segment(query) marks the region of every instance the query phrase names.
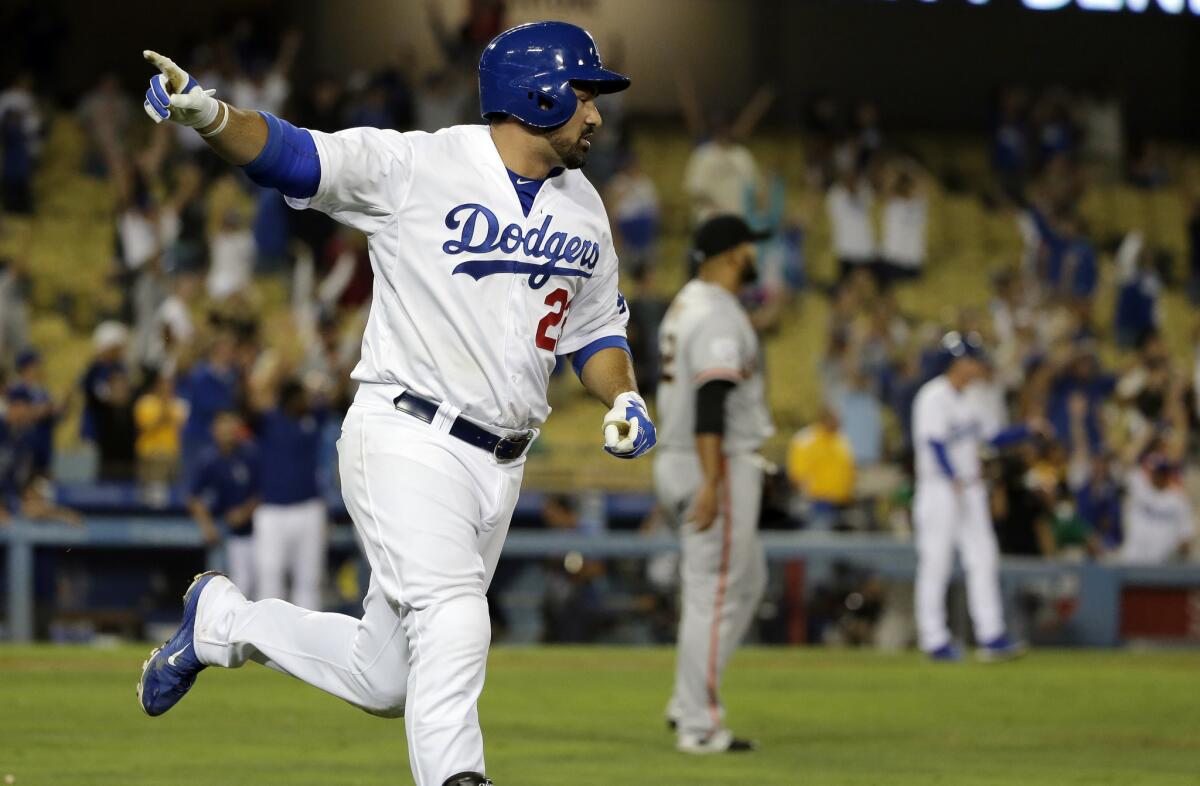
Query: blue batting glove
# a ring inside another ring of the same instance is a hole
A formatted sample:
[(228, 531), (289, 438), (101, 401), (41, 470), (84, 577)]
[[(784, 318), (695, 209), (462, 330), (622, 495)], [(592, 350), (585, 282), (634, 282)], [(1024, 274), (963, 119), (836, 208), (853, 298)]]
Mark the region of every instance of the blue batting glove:
[(656, 443), (656, 432), (655, 427), (649, 416), (646, 404), (638, 393), (631, 391), (620, 394), (616, 397), (613, 408), (606, 414), (604, 421), (605, 451), (618, 458), (629, 459), (640, 456), (650, 451)]

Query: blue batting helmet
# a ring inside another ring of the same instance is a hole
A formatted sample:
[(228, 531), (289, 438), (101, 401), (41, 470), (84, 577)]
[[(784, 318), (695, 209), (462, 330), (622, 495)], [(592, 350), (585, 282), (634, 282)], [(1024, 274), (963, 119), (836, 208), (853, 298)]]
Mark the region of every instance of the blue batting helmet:
[(503, 32), (490, 42), (482, 54), (479, 65), (479, 90), (482, 117), (489, 120), (502, 115), (511, 116), (532, 127), (547, 129), (562, 125), (574, 114), (577, 102), (572, 86), (573, 81), (588, 83), (600, 94), (619, 92), (630, 85), (629, 78), (603, 67), (592, 36), (585, 29), (563, 22), (547, 21), (522, 25)]
[(963, 334), (957, 331), (952, 331), (944, 335), (941, 341), (941, 354), (944, 368), (948, 368), (956, 360), (962, 358), (971, 358), (987, 364), (989, 359), (983, 346), (981, 338), (978, 333), (971, 333)]

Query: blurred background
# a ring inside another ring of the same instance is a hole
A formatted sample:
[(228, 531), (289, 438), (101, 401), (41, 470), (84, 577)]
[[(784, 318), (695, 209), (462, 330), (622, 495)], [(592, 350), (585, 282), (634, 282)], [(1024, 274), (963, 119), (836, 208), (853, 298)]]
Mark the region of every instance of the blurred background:
[[(258, 400), (283, 392), (344, 412), (372, 285), (364, 237), (314, 212), (296, 212), (215, 158), (192, 130), (150, 123), (139, 106), (151, 71), (139, 54), (147, 47), (170, 55), (221, 98), (327, 132), (355, 126), (430, 130), (479, 119), (474, 69), (483, 44), (514, 23), (557, 17), (590, 29), (608, 66), (633, 76), (631, 90), (600, 99), (604, 122), (585, 171), (603, 195), (618, 243), (638, 376), (651, 401), (657, 377), (656, 325), (685, 278), (689, 230), (714, 212), (734, 212), (775, 233), (760, 249), (761, 279), (747, 297), (764, 340), (776, 434), (764, 454), (772, 466), (764, 515), (772, 582), (751, 637), (765, 643), (904, 649), (912, 644), (909, 410), (916, 389), (934, 373), (939, 339), (950, 328), (982, 334), (995, 362), (987, 399), (997, 422), (1047, 417), (1055, 436), (989, 456), (990, 491), (1012, 631), (1038, 645), (1200, 644), (1200, 570), (1192, 512), (1200, 494), (1197, 452), (1200, 264), (1200, 14), (1184, 0), (553, 0), (213, 1), (173, 15), (148, 0), (107, 4), (15, 0), (0, 12), (0, 631), (7, 640), (99, 641), (158, 638), (178, 620), (178, 594), (195, 571), (228, 564), (236, 536), (205, 520), (219, 508), (196, 463), (219, 443), (248, 447)], [(612, 462), (599, 450), (598, 408), (566, 369), (549, 391), (555, 412), (529, 459), (524, 493), (491, 595), (496, 641), (649, 643), (673, 641), (677, 584), (672, 535), (657, 522), (648, 462)], [(334, 417), (306, 468), (332, 514), (323, 606), (354, 612), (367, 581), (337, 488)], [(1129, 522), (1167, 506), (1182, 526), (1152, 555), (1130, 544)], [(965, 637), (965, 605), (955, 588), (951, 616)]]

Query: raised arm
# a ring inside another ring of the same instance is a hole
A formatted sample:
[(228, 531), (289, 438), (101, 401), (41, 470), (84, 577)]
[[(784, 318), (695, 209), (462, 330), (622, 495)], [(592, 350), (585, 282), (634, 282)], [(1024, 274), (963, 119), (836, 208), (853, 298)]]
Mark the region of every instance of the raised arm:
[(268, 134), (267, 123), (259, 113), (236, 108), (213, 97), (214, 90), (204, 90), (196, 80), (169, 58), (147, 49), (143, 54), (144, 58), (159, 69), (161, 74), (152, 78), (144, 105), (146, 112), (156, 123), (169, 120), (195, 129), (216, 153), (230, 163), (240, 166), (246, 165), (258, 157), (266, 145)]
[(406, 199), (412, 170), (412, 143), (397, 131), (371, 128), (354, 128), (331, 134), (296, 127), (271, 113), (229, 106), (201, 86), (171, 59), (148, 50), (143, 55), (162, 72), (151, 79), (143, 106), (155, 123), (167, 120), (196, 129), (213, 150), (225, 160), (240, 167), (249, 179), (261, 186), (278, 190), (293, 208), (312, 208), (326, 213), (335, 220), (370, 235), (386, 224)]
[(744, 142), (750, 138), (754, 130), (765, 115), (775, 98), (776, 94), (774, 87), (769, 84), (764, 84), (758, 88), (746, 105), (734, 120), (732, 128), (732, 135), (739, 141)]
[(227, 162), (243, 167), (248, 177), (258, 185), (277, 189), (286, 196), (301, 199), (313, 197), (320, 182), (321, 168), (317, 149), (312, 134), (268, 113), (236, 108), (214, 97), (214, 91), (203, 89), (197, 81), (168, 57), (146, 49), (142, 55), (162, 72), (151, 79), (144, 103), (145, 112), (157, 123), (167, 120), (195, 129), (214, 151)]
[(693, 141), (701, 139), (705, 134), (706, 130), (703, 112), (694, 83), (689, 73), (682, 67), (676, 70), (675, 79), (679, 104), (684, 117), (685, 125), (689, 135)]
[(1168, 428), (1164, 440), (1164, 448), (1173, 461), (1183, 462), (1187, 450), (1189, 429), (1186, 378), (1173, 371), (1169, 385), (1164, 416)]

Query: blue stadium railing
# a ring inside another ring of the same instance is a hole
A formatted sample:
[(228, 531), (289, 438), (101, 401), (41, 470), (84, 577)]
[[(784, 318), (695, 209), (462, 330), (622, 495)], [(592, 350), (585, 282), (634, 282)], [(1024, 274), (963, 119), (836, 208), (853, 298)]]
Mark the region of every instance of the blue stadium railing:
[[(89, 518), (85, 527), (17, 521), (7, 528), (0, 528), (0, 547), (5, 550), (6, 580), (6, 629), (10, 641), (27, 642), (33, 638), (34, 553), (36, 548), (153, 550), (206, 548), (196, 527), (184, 517), (173, 516), (152, 518), (99, 516)], [(1069, 578), (1077, 582), (1079, 606), (1071, 617), (1064, 642), (1090, 646), (1114, 646), (1120, 643), (1120, 612), (1122, 591), (1124, 587), (1189, 589), (1200, 593), (1200, 565), (1137, 567), (1010, 557), (1002, 560), (1002, 578), (1008, 595), (1030, 581)], [(804, 560), (811, 563), (827, 563), (838, 559), (869, 567), (884, 577), (910, 579), (915, 569), (915, 555), (911, 544), (887, 535), (788, 531), (767, 531), (762, 534), (769, 561)], [(674, 538), (666, 535), (645, 536), (634, 532), (598, 532), (591, 534), (514, 529), (508, 537), (504, 553), (506, 558), (535, 558), (561, 556), (575, 551), (590, 558), (646, 558), (678, 548)], [(330, 546), (338, 548), (354, 548), (350, 527), (333, 527)], [(537, 510), (537, 499), (524, 503)]]

